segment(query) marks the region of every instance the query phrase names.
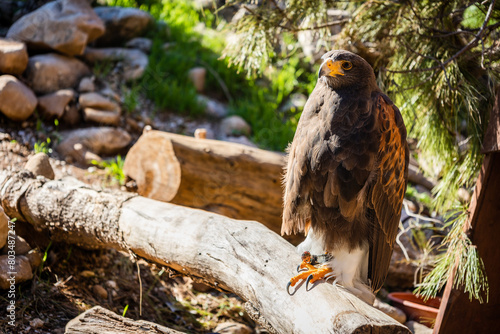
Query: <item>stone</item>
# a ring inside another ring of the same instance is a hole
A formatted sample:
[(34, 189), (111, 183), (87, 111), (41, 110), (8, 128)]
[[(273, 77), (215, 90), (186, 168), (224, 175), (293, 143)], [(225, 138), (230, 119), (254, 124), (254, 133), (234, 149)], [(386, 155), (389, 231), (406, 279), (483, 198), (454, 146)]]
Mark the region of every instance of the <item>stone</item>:
[(16, 272), (15, 279), (15, 285), (33, 278), (33, 274), (28, 258), (24, 256), (16, 256), (14, 260), (14, 268), (11, 268), (11, 265), (9, 263), (9, 255), (0, 255), (0, 289), (11, 289), (11, 283), (14, 283), (10, 274), (7, 273), (12, 272)]
[(223, 119), (220, 125), (221, 133), (224, 136), (238, 136), (243, 135), (248, 136), (251, 132), (251, 128), (249, 124), (241, 117), (236, 115), (232, 115)]
[(63, 89), (49, 94), (38, 97), (38, 109), (42, 114), (44, 116), (48, 118), (56, 118), (58, 119), (62, 117), (65, 111), (66, 107), (74, 98), (76, 93), (73, 89)]
[(196, 91), (200, 93), (204, 91), (205, 82), (206, 76), (206, 69), (202, 67), (196, 67), (189, 70), (188, 75), (189, 80), (192, 82), (196, 90)]
[(206, 139), (207, 135), (207, 129), (203, 128), (197, 128), (194, 133), (194, 137), (198, 139)]
[(35, 318), (29, 322), (30, 326), (35, 329), (38, 329), (43, 327), (45, 323), (44, 322), (44, 321), (38, 318)]
[(98, 93), (92, 92), (90, 93), (81, 94), (79, 98), (79, 103), (82, 108), (93, 108), (101, 110), (111, 110), (121, 112), (119, 105)]
[(228, 115), (228, 110), (226, 106), (218, 101), (207, 97), (203, 95), (198, 95), (197, 98), (198, 102), (205, 105), (205, 113), (210, 116), (218, 118), (222, 118)]
[(120, 114), (115, 111), (109, 110), (99, 110), (92, 108), (84, 108), (83, 113), (85, 121), (93, 122), (102, 124), (113, 125), (118, 125), (120, 121)]
[(74, 88), (79, 82), (81, 78), (90, 74), (90, 68), (81, 61), (77, 59), (52, 53), (48, 54), (43, 54), (34, 56), (29, 59), (28, 66), (26, 72), (26, 76), (33, 90), (39, 94), (46, 94), (54, 92), (61, 89)]
[(24, 168), (32, 172), (36, 176), (43, 176), (48, 179), (53, 180), (55, 176), (54, 172), (50, 163), (48, 155), (42, 152), (40, 152), (29, 158)]
[(214, 331), (215, 333), (222, 334), (251, 334), (255, 332), (247, 325), (239, 323), (233, 322), (227, 322), (219, 324), (218, 324)]
[(93, 293), (98, 297), (102, 299), (107, 299), (108, 297), (108, 293), (106, 289), (100, 285), (94, 285), (92, 289)]
[(80, 163), (81, 164), (87, 166), (91, 159), (100, 160), (99, 154), (111, 155), (116, 154), (128, 146), (132, 138), (125, 130), (111, 127), (92, 127), (62, 132), (62, 139), (60, 143), (55, 149), (63, 158)]
[(432, 334), (434, 330), (426, 326), (415, 321), (409, 321), (404, 325), (414, 334)]
[(34, 270), (39, 267), (42, 262), (43, 258), (41, 251), (37, 248), (30, 250), (25, 256), (27, 257), (30, 263), (32, 270)]
[(32, 248), (31, 247), (25, 239), (18, 235), (16, 235), (15, 234), (13, 242), (11, 237), (7, 243), (8, 246), (14, 246), (14, 249), (12, 249), (9, 247), (4, 247), (2, 250), (1, 254), (4, 255), (8, 255), (8, 251), (10, 250), (14, 250), (15, 251), (15, 255), (18, 256), (27, 254)]
[(89, 42), (93, 41), (105, 32), (105, 27), (103, 22), (96, 14), (91, 7), (88, 1), (74, 0), (57, 0), (46, 4), (34, 11), (28, 14), (23, 16), (12, 25), (7, 33), (7, 37), (27, 43), (29, 48), (45, 50), (54, 50), (70, 56), (81, 55)]
[(105, 286), (111, 289), (118, 291), (119, 290), (118, 283), (117, 285), (116, 281), (112, 280), (109, 280), (105, 282)]
[(92, 63), (100, 61), (120, 61), (123, 65), (123, 78), (127, 81), (138, 79), (143, 75), (148, 65), (149, 60), (147, 55), (143, 52), (135, 49), (119, 48), (99, 48), (101, 49), (87, 47), (83, 57), (88, 61)]
[(248, 146), (257, 148), (258, 146), (245, 136), (230, 136), (222, 138), (224, 141), (241, 144)]
[(407, 318), (405, 313), (401, 310), (393, 306), (381, 301), (380, 299), (376, 298), (374, 302), (373, 307), (374, 307), (386, 314), (390, 316), (390, 317), (403, 324), (406, 322)]
[(64, 123), (71, 125), (76, 125), (81, 121), (81, 117), (78, 108), (73, 104), (69, 104), (65, 109), (65, 111), (61, 119)]
[(33, 114), (37, 104), (37, 100), (35, 95), (30, 88), (13, 76), (11, 75), (2, 75), (0, 78), (0, 111), (8, 118), (15, 121), (24, 121)]
[(85, 278), (91, 278), (96, 276), (94, 272), (89, 270), (82, 270), (84, 271), (80, 272), (80, 276), (84, 277)]
[(152, 46), (153, 44), (151, 39), (143, 37), (137, 37), (132, 39), (125, 44), (125, 47), (133, 49), (137, 49), (147, 54), (151, 53)]
[(81, 93), (94, 92), (95, 90), (95, 86), (93, 78), (88, 77), (84, 77), (80, 82), (78, 87), (78, 91)]
[(28, 61), (28, 56), (27, 49), (25, 43), (17, 41), (0, 38), (0, 73), (10, 74), (17, 75), (21, 75), (27, 67)]
[(101, 46), (117, 46), (133, 38), (143, 35), (148, 27), (154, 23), (154, 18), (148, 13), (139, 9), (133, 8), (117, 7), (98, 7), (94, 8), (96, 14), (101, 18), (105, 25), (106, 29), (105, 33), (96, 40), (96, 45)]
[(5, 245), (6, 244), (9, 231), (9, 219), (5, 213), (3, 208), (0, 204), (0, 249), (2, 249)]

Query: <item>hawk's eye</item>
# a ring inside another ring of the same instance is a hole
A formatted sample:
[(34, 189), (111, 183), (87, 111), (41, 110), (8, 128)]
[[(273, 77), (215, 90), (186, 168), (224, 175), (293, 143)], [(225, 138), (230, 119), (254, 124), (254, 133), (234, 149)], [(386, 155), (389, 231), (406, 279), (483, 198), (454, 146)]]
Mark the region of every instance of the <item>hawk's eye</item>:
[(345, 70), (350, 70), (352, 67), (352, 63), (348, 61), (343, 61), (341, 65), (341, 67)]

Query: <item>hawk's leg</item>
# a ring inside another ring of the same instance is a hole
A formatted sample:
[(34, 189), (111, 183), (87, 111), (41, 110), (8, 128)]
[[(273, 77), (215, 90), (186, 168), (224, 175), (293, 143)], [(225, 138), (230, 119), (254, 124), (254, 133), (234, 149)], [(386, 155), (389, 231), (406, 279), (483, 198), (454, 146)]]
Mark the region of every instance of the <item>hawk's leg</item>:
[(313, 256), (307, 251), (302, 254), (302, 263), (298, 266), (297, 270), (299, 274), (291, 278), (287, 286), (287, 290), (290, 295), (289, 288), (295, 286), (299, 281), (307, 278), (306, 285), (306, 290), (309, 283), (313, 283), (317, 281), (326, 277), (327, 279), (331, 277), (330, 273), (333, 272), (331, 268), (325, 265), (320, 266), (322, 267), (317, 268), (313, 265), (318, 264), (319, 258), (324, 257), (323, 262), (325, 262), (329, 257), (325, 255), (321, 256)]

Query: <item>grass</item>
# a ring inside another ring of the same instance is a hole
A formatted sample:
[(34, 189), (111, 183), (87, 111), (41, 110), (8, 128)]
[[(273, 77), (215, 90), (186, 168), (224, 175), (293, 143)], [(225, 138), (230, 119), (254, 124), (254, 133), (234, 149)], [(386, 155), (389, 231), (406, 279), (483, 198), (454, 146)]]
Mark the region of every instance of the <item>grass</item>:
[(92, 160), (92, 164), (104, 169), (106, 173), (106, 177), (116, 183), (120, 185), (124, 185), (126, 177), (123, 171), (124, 161), (125, 161), (119, 154), (115, 159), (109, 160), (100, 161)]
[[(206, 89), (204, 94), (228, 103), (229, 113), (242, 116), (252, 127), (252, 140), (263, 148), (282, 151), (293, 138), (301, 110), (291, 113), (283, 113), (278, 110), (292, 93), (310, 94), (316, 81), (316, 71), (311, 69), (307, 59), (303, 59), (296, 55), (289, 57), (283, 54), (279, 55), (283, 62), (276, 62), (274, 67), (269, 69), (261, 79), (251, 78), (229, 66), (228, 60), (220, 57), (225, 45), (226, 32), (224, 23), (208, 10), (199, 11), (191, 2), (166, 0), (160, 1), (108, 0), (109, 5), (139, 7), (150, 12), (158, 22), (157, 27), (149, 32), (149, 36), (153, 41), (153, 46), (149, 61), (149, 65), (143, 78), (136, 83), (144, 94), (155, 103), (159, 111), (168, 111), (196, 117), (203, 115), (205, 106), (198, 101), (197, 92), (188, 78), (188, 73), (191, 68), (201, 66), (207, 68)], [(164, 43), (169, 43), (170, 47), (164, 50)], [(132, 99), (124, 104), (134, 104)], [(289, 54), (294, 54), (295, 50), (288, 50)]]

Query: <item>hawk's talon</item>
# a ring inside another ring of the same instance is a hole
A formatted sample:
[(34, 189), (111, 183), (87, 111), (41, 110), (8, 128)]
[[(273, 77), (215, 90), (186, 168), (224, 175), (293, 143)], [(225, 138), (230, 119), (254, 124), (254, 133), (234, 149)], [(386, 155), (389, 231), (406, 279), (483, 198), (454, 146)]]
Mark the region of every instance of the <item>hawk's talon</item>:
[[(306, 291), (307, 291), (311, 290), (309, 288), (309, 284), (310, 282), (313, 278), (313, 274), (312, 274), (310, 275), (309, 275), (306, 281), (306, 285), (305, 287)], [(313, 283), (314, 285), (314, 282)]]
[(290, 293), (290, 289), (289, 291), (291, 284), (291, 282), (288, 282), (286, 288), (287, 292), (291, 297), (295, 292), (294, 293)]

